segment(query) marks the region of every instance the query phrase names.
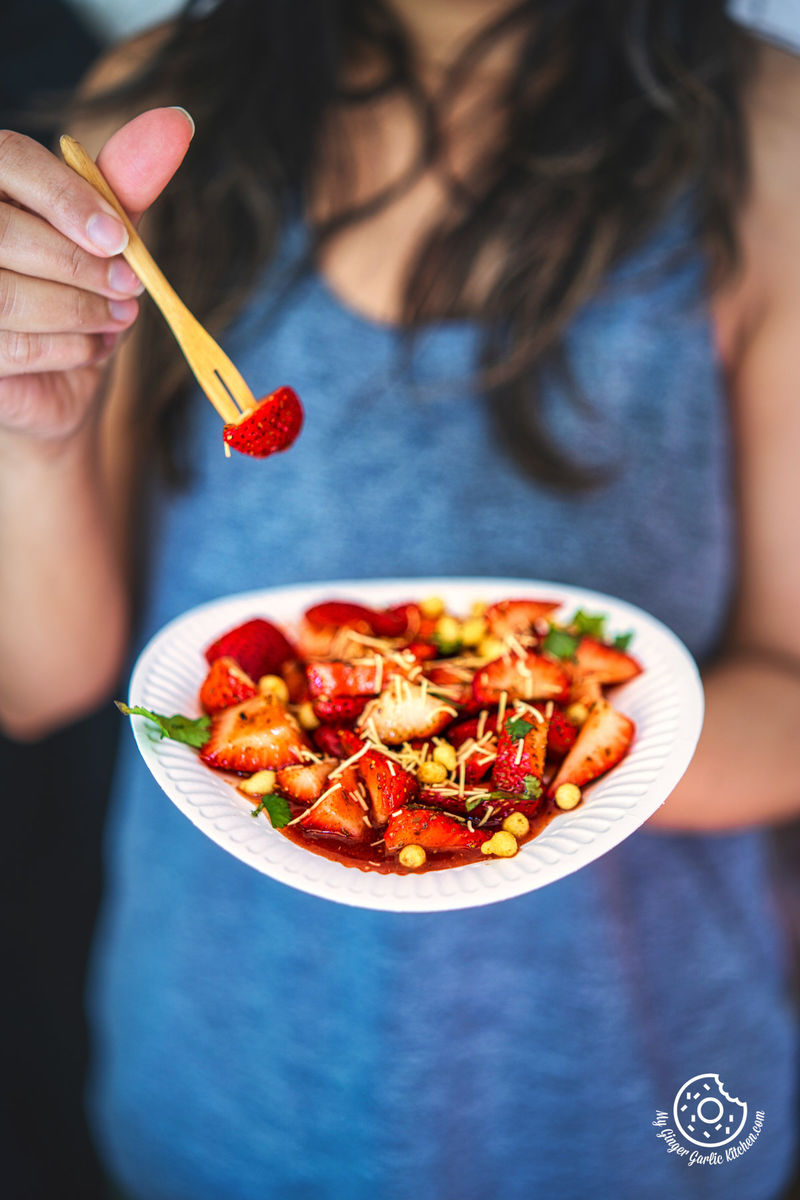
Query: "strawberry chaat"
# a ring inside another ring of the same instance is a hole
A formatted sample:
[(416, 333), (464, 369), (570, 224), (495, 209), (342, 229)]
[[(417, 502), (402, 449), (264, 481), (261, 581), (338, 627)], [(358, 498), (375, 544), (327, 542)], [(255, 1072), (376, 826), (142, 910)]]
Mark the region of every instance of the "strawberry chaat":
[(635, 724), (611, 704), (606, 691), (639, 675), (642, 668), (628, 650), (630, 635), (608, 636), (605, 616), (581, 611), (561, 616), (562, 603), (545, 599), (509, 599), (489, 605), (476, 604), (466, 618), (448, 612), (439, 597), (378, 610), (337, 599), (312, 606), (291, 631), (259, 616), (225, 633), (204, 651), (209, 668), (199, 694), (202, 717), (163, 716), (138, 707), (118, 706), (156, 722), (162, 734), (195, 747), (206, 766), (227, 773), (240, 793), (253, 801), (253, 813), (308, 849), (363, 869), (404, 873), (512, 856), (556, 814), (581, 804), (584, 788), (619, 763), (633, 742)]

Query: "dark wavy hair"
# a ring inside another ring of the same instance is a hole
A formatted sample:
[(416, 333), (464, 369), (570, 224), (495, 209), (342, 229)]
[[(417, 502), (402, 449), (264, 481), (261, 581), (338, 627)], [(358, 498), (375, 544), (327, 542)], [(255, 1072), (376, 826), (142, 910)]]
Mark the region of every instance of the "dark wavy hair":
[[(749, 64), (749, 42), (726, 17), (724, 0), (539, 0), (512, 4), (463, 50), (434, 98), (421, 83), (410, 39), (388, 1), (368, 0), (190, 0), (172, 29), (136, 76), (88, 105), (128, 114), (149, 103), (181, 103), (195, 115), (198, 131), (184, 165), (157, 206), (147, 233), (166, 272), (202, 321), (219, 331), (241, 307), (274, 248), (286, 215), (310, 193), (325, 127), (325, 153), (335, 153), (336, 113), (342, 105), (366, 105), (390, 92), (404, 93), (419, 117), (420, 153), (402, 180), (365, 202), (345, 204), (313, 232), (313, 250), (399, 193), (434, 163), (444, 173), (446, 116), (475, 69), (511, 33), (517, 50), (501, 88), (502, 133), (463, 178), (447, 177), (454, 201), (448, 214), (418, 247), (405, 287), (403, 327), (412, 332), (427, 321), (465, 315), (465, 299), (486, 247), (500, 248), (500, 264), (479, 299), (466, 310), (482, 327), (481, 383), (508, 451), (541, 481), (564, 485), (591, 485), (592, 479), (549, 440), (539, 411), (542, 374), (560, 361), (564, 331), (578, 308), (595, 293), (610, 269), (645, 238), (680, 193), (693, 188), (700, 229), (716, 280), (733, 267), (736, 255), (734, 214), (746, 187), (747, 167), (740, 99)], [(165, 447), (174, 467), (187, 376), (158, 315), (147, 305), (138, 331), (149, 347), (141, 363), (142, 431), (149, 444)], [(376, 68), (367, 87), (348, 86), (350, 63), (369, 60)], [(347, 195), (346, 165), (341, 170), (342, 194)]]

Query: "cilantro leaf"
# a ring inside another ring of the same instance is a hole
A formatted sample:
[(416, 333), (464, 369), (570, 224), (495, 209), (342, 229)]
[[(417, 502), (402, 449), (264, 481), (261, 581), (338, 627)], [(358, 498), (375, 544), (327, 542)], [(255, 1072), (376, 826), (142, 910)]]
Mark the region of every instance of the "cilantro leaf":
[(167, 716), (158, 714), (140, 706), (129, 706), (121, 702), (115, 701), (116, 707), (125, 715), (139, 715), (147, 718), (158, 726), (161, 736), (200, 749), (208, 739), (210, 729), (211, 719), (208, 715), (195, 719), (178, 714)]
[(535, 775), (529, 774), (524, 777), (524, 798), (529, 800), (532, 799), (538, 799), (542, 793), (542, 783)]
[(525, 737), (534, 727), (533, 723), (528, 721), (523, 717), (514, 717), (506, 721), (506, 730), (511, 738), (517, 740)]
[(579, 638), (563, 630), (552, 626), (542, 644), (542, 648), (556, 658), (571, 658), (575, 655), (579, 642)]
[(291, 819), (291, 810), (286, 798), (277, 794), (266, 794), (260, 798), (257, 805), (251, 812), (251, 817), (257, 818), (261, 811), (265, 811), (273, 827), (279, 829), (287, 825)]
[(577, 633), (591, 636), (602, 640), (605, 636), (605, 623), (607, 618), (605, 614), (591, 614), (579, 608), (568, 623)]
[(614, 637), (613, 647), (622, 651), (627, 651), (633, 639), (634, 635), (633, 631), (630, 631), (624, 634), (620, 634)]

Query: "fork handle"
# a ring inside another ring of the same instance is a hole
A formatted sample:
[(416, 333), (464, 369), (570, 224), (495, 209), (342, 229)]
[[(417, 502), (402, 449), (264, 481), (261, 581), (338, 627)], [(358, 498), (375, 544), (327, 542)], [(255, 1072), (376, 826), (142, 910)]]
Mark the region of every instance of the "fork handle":
[(83, 146), (75, 139), (66, 135), (60, 138), (61, 151), (66, 163), (95, 188), (114, 209), (128, 232), (129, 242), (122, 255), (136, 273), (152, 297), (166, 315), (167, 308), (171, 315), (183, 316), (189, 311), (167, 280), (145, 246), (136, 229), (103, 175)]
[[(191, 349), (191, 342), (211, 341), (210, 337), (172, 287), (150, 254), (130, 219), (102, 173), (83, 146), (75, 138), (65, 135), (60, 138), (61, 153), (66, 163), (91, 185), (112, 206), (128, 232), (129, 242), (122, 255), (135, 272), (164, 316), (194, 371), (196, 367)], [(223, 420), (236, 422), (241, 414), (231, 399), (218, 388), (215, 396), (200, 378), (201, 384)]]

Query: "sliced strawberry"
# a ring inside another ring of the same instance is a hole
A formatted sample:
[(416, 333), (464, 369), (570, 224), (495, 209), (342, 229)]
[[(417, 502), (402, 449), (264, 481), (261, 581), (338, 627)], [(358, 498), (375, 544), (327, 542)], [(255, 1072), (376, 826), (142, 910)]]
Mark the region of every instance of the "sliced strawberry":
[(278, 673), (286, 659), (296, 658), (296, 652), (284, 635), (275, 625), (261, 618), (255, 618), (235, 627), (224, 634), (205, 651), (206, 660), (211, 664), (217, 659), (224, 656), (232, 657), (253, 680), (258, 680), (262, 675)]
[(574, 658), (577, 674), (590, 677), (600, 684), (610, 685), (625, 682), (640, 674), (643, 668), (637, 660), (626, 652), (588, 636), (583, 636), (578, 645)]
[(606, 700), (599, 700), (593, 705), (585, 722), (578, 733), (575, 743), (561, 765), (557, 774), (550, 784), (548, 794), (552, 796), (559, 785), (567, 782), (582, 786), (599, 777), (616, 765), (626, 754), (631, 744), (635, 730), (634, 724), (628, 717), (614, 709)]
[(334, 834), (352, 841), (362, 842), (371, 837), (372, 832), (365, 809), (359, 799), (358, 778), (354, 769), (350, 767), (345, 769), (336, 781), (332, 791), (320, 802), (314, 804), (298, 823), (304, 827), (315, 831)]
[[(497, 739), (493, 736), (489, 741), (484, 743), (480, 748), (465, 759), (465, 783), (475, 784), (483, 780), (492, 768), (497, 748)], [(468, 741), (477, 742), (480, 725), (480, 717), (473, 717), (468, 720), (462, 721), (449, 727), (447, 734), (448, 741), (458, 750), (465, 746)], [(495, 730), (496, 714), (494, 709), (483, 723), (482, 735)]]
[(378, 751), (368, 750), (357, 762), (357, 770), (366, 787), (372, 805), (373, 823), (380, 826), (386, 823), (392, 811), (415, 797), (418, 791), (418, 784), (415, 777)]
[[(492, 793), (492, 789), (483, 784), (485, 799), (479, 799), (476, 804), (475, 791), (467, 788), (463, 798), (456, 794), (447, 794), (434, 788), (421, 789), (416, 802), (419, 806), (431, 807), (452, 814), (457, 814), (471, 820), (474, 826), (491, 831), (501, 825), (504, 817), (513, 812), (520, 812), (532, 819), (537, 816), (545, 802), (544, 795), (527, 799), (522, 796), (502, 797)], [(470, 808), (466, 807), (469, 798)]]
[(247, 411), (238, 421), (225, 424), (223, 431), (223, 441), (238, 452), (255, 457), (264, 457), (288, 449), (298, 436), (303, 422), (303, 411), (297, 394), (290, 387), (281, 387), (257, 403), (255, 407)]
[(325, 790), (327, 780), (331, 772), (338, 764), (337, 759), (329, 759), (322, 762), (303, 763), (282, 768), (277, 773), (277, 783), (283, 793), (294, 800), (307, 804), (313, 803)]
[(419, 616), (418, 627), (414, 636), (421, 641), (426, 641), (431, 639), (435, 632), (438, 618), (434, 617), (427, 617), (423, 615), (421, 610), (419, 610)]
[(306, 621), (315, 628), (322, 629), (341, 628), (347, 626), (356, 628), (369, 633), (373, 633), (373, 624), (374, 610), (362, 605), (345, 601), (332, 600), (320, 603), (312, 606), (305, 611), (304, 616)]
[(341, 738), (342, 732), (350, 732), (347, 726), (335, 724), (322, 724), (312, 732), (311, 737), (317, 749), (327, 757), (334, 757), (340, 760), (350, 756), (350, 752), (346, 750)]
[(403, 638), (408, 636), (417, 626), (419, 622), (419, 611), (418, 606), (411, 604), (404, 604), (374, 611), (372, 619), (372, 626), (374, 633), (377, 637), (390, 638)]
[(481, 728), (481, 721), (480, 716), (471, 717), (453, 724), (448, 730), (447, 739), (458, 749), (469, 737), (478, 740), (478, 736), (490, 731), (495, 731), (497, 712), (496, 708), (486, 709), (487, 713)]
[(201, 749), (200, 758), (209, 766), (224, 770), (250, 774), (263, 769), (277, 769), (300, 760), (302, 750), (307, 747), (307, 742), (294, 717), (273, 697), (258, 696), (213, 715), (208, 739)]
[(344, 696), (332, 698), (317, 696), (312, 701), (312, 706), (315, 714), (322, 723), (346, 723), (353, 720), (362, 713), (368, 701), (368, 697), (356, 696)]
[(297, 629), (297, 641), (300, 654), (307, 662), (327, 658), (333, 658), (347, 660), (360, 657), (364, 652), (364, 644), (354, 639), (358, 631), (348, 626), (336, 627), (330, 626), (318, 627), (303, 619)]
[(374, 723), (375, 730), (380, 740), (389, 745), (398, 744), (417, 738), (428, 738), (442, 731), (452, 721), (455, 710), (441, 699), (424, 690), (421, 686), (402, 680), (397, 688), (391, 686), (382, 692), (379, 697), (369, 702), (357, 725), (357, 731), (365, 730), (369, 723)]
[(532, 727), (521, 737), (514, 737), (509, 731), (509, 724), (513, 725), (513, 718), (506, 718), (499, 735), (497, 753), (492, 775), (492, 782), (494, 787), (521, 795), (525, 795), (527, 779), (532, 776), (541, 784), (545, 763), (549, 721), (543, 718), (539, 723), (532, 716), (528, 723)]
[[(568, 753), (577, 738), (577, 727), (566, 718), (562, 709), (553, 704), (549, 725), (547, 745), (547, 758), (560, 760)], [(542, 702), (531, 706), (544, 715), (546, 706)]]
[(394, 674), (403, 673), (395, 662), (383, 659), (378, 661), (373, 657), (353, 662), (331, 661), (318, 662), (314, 661), (307, 663), (306, 670), (310, 696), (330, 698), (377, 695)]
[(531, 651), (523, 660), (515, 655), (496, 659), (477, 672), (473, 681), (473, 692), (475, 699), (484, 705), (496, 704), (502, 692), (506, 692), (510, 700), (520, 699), (525, 701), (553, 699), (558, 700), (566, 699), (569, 694), (570, 677), (562, 664)]
[(477, 805), (472, 812), (472, 818), (476, 823), (480, 822), (488, 807), (491, 806), (491, 824), (502, 823), (503, 818), (513, 812), (521, 812), (530, 819), (537, 817), (545, 803), (544, 789), (539, 796), (532, 796), (526, 798), (522, 795), (516, 795), (512, 797), (502, 798), (494, 795)]
[(339, 732), (339, 736), (340, 742), (345, 752), (344, 757), (350, 757), (357, 753), (362, 748), (365, 743), (352, 729), (343, 728)]
[[(471, 718), (452, 724), (448, 731), (448, 740), (457, 749), (466, 741), (471, 738), (477, 740), (477, 735), (480, 717), (471, 717)], [(483, 723), (486, 729), (491, 728), (490, 723), (487, 721)]]
[(453, 690), (454, 692), (465, 688), (469, 689), (469, 684), (462, 672), (444, 663), (440, 663), (425, 668), (425, 677), (433, 684), (448, 691)]
[(389, 818), (385, 835), (385, 845), (387, 853), (396, 853), (406, 845), (416, 844), (431, 852), (447, 852), (477, 848), (491, 835), (482, 829), (470, 829), (463, 823), (443, 812), (432, 808), (402, 808), (394, 811)]
[(492, 605), (487, 608), (485, 615), (491, 634), (496, 637), (501, 638), (511, 635), (518, 638), (522, 635), (527, 635), (536, 631), (536, 623), (546, 618), (560, 607), (561, 602), (531, 599), (510, 599)]
[(410, 635), (419, 626), (419, 610), (416, 604), (403, 604), (376, 610), (354, 602), (333, 600), (320, 603), (309, 608), (304, 614), (307, 622), (317, 629), (339, 629), (343, 627), (352, 627), (381, 638), (403, 638)]
[(446, 793), (434, 787), (425, 787), (420, 790), (415, 803), (421, 807), (450, 811), (468, 817), (472, 814), (466, 808), (466, 795), (462, 798), (455, 794)]
[(439, 650), (437, 646), (432, 643), (415, 640), (410, 642), (406, 649), (420, 662), (435, 659), (439, 656)]
[(208, 713), (213, 713), (251, 698), (257, 694), (256, 685), (247, 673), (243, 671), (236, 661), (227, 655), (214, 660), (201, 688), (199, 697), (202, 708)]
[(486, 778), (493, 766), (497, 742), (491, 741), (465, 759), (465, 772), (464, 777), (466, 786), (470, 786), (480, 783)]
[(425, 672), (426, 676), (435, 686), (444, 688), (446, 697), (465, 715), (470, 715), (479, 711), (482, 706), (476, 699), (473, 693), (471, 682), (463, 678), (463, 672), (446, 664), (442, 664), (429, 668)]

